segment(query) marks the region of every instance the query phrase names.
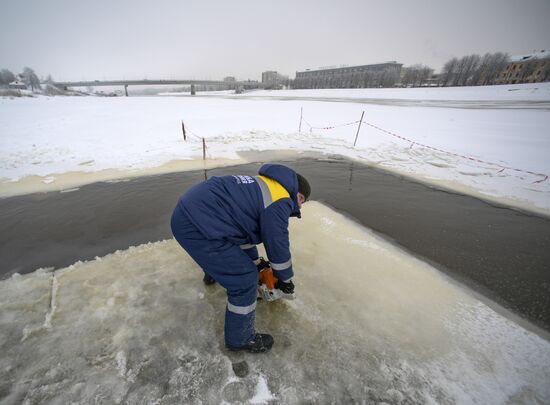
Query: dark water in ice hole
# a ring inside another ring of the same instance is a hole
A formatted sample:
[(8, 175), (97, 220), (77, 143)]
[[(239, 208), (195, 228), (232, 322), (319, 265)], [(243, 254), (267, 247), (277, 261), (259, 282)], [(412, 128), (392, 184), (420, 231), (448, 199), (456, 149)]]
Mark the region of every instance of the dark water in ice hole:
[[(312, 199), (324, 202), (442, 270), (447, 274), (546, 330), (550, 330), (550, 220), (480, 200), (476, 198), (433, 188), (427, 185), (343, 159), (304, 160), (284, 162), (309, 178), (313, 190)], [(180, 194), (191, 185), (207, 177), (230, 174), (256, 174), (260, 164), (254, 163), (216, 169), (174, 173), (136, 178), (121, 182), (100, 182), (83, 186), (78, 190), (70, 193), (50, 192), (0, 199), (0, 277), (5, 278), (16, 272), (27, 273), (41, 267), (63, 268), (79, 260), (87, 260), (135, 245), (170, 238), (169, 217)]]

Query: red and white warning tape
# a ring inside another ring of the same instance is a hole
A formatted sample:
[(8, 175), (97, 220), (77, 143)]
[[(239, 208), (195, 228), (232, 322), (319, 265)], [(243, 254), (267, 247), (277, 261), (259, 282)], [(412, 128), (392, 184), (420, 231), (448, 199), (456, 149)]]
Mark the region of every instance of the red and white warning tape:
[(310, 130), (310, 131), (314, 129), (319, 130), (330, 130), (347, 126), (354, 125), (359, 123), (359, 121), (355, 121), (347, 123), (332, 126), (320, 127), (312, 126), (311, 124), (304, 119), (302, 120), (309, 126)]
[(363, 123), (382, 132), (410, 143), (410, 149), (415, 145), (419, 145), (425, 148), (437, 151), (446, 154), (458, 157), (479, 163), (492, 165), (500, 168), (499, 173), (503, 172), (505, 170), (510, 170), (524, 173), (540, 177), (542, 178), (533, 182), (533, 184), (545, 182), (548, 178), (548, 175), (541, 173), (537, 173), (532, 171), (505, 166), (497, 163), (486, 161), (481, 159), (475, 158), (468, 156), (455, 153), (434, 147), (415, 141), (386, 130), (368, 122), (363, 121)]
[[(505, 170), (510, 170), (535, 176), (540, 177), (540, 179), (532, 182), (533, 184), (545, 182), (549, 176), (543, 173), (537, 173), (532, 171), (506, 166), (496, 163), (452, 152), (431, 146), (418, 142), (384, 129), (366, 121), (355, 121), (347, 123), (323, 127), (317, 127), (312, 125), (304, 118), (302, 118), (304, 123), (309, 126), (310, 132), (313, 130), (330, 130), (357, 124), (360, 122), (384, 133), (410, 143), (410, 148), (416, 145), (432, 150), (478, 163), (491, 165), (500, 168), (499, 173), (503, 172)], [(189, 133), (197, 139), (202, 140), (203, 138), (186, 128)], [(211, 154), (205, 143), (205, 148), (209, 155)]]

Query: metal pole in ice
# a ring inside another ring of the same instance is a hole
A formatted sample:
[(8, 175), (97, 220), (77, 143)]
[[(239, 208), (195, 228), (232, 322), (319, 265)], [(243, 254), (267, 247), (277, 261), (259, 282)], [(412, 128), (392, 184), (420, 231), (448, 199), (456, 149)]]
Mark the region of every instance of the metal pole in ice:
[(355, 142), (354, 140), (354, 144), (353, 146), (355, 147), (360, 130), (363, 119), (364, 113), (364, 111), (363, 110), (361, 117), (356, 135)]
[(303, 114), (303, 107), (301, 107), (300, 123), (299, 124), (299, 133), (301, 133), (302, 120)]
[(186, 141), (186, 133), (183, 120), (182, 121), (182, 129), (184, 141)]
[(206, 147), (205, 140), (206, 139), (202, 138), (203, 150), (203, 160), (207, 159), (206, 158)]

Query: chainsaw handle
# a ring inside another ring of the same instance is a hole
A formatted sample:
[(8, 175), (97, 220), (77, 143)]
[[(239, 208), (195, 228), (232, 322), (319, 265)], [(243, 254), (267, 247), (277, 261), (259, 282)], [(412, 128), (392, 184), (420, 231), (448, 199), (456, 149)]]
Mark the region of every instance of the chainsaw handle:
[(266, 268), (270, 267), (270, 263), (267, 261), (262, 257), (259, 258), (259, 263), (255, 266), (257, 266), (257, 270), (260, 272)]
[(260, 271), (259, 275), (259, 279), (262, 284), (265, 284), (268, 289), (274, 289), (276, 284), (278, 280), (274, 275), (272, 270), (271, 267), (267, 267)]

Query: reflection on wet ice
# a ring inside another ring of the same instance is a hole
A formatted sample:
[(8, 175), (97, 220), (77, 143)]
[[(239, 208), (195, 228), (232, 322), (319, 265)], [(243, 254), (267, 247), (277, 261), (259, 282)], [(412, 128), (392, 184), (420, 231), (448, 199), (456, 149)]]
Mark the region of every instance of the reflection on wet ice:
[(133, 403), (282, 403), (461, 403), (548, 402), (550, 398), (549, 380), (550, 344), (493, 311), (432, 269), (322, 205), (314, 202), (305, 207), (303, 219), (290, 221), (297, 300), (258, 304), (256, 329), (274, 334), (275, 346), (267, 355), (227, 352), (223, 346), (224, 291), (219, 285), (204, 287), (198, 266), (172, 240), (135, 247), (55, 272), (56, 287), (49, 272), (41, 271), (0, 281), (0, 351), (0, 400), (4, 403), (78, 402)]

